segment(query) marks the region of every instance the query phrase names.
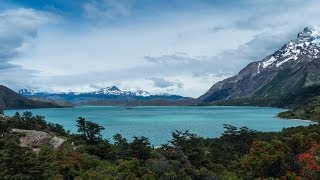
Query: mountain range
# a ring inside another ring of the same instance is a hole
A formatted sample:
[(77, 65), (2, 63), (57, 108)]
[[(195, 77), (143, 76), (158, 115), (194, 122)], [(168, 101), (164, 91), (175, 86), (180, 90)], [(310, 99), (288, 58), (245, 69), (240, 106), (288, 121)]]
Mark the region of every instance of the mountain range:
[(150, 93), (146, 91), (138, 90), (131, 91), (127, 90), (122, 90), (115, 86), (100, 89), (96, 91), (84, 92), (66, 92), (58, 93), (38, 92), (34, 90), (30, 89), (23, 89), (19, 90), (19, 94), (25, 97), (32, 99), (42, 99), (65, 104), (69, 103), (75, 105), (146, 105), (171, 105), (175, 104), (178, 105), (182, 103), (188, 102), (192, 100), (191, 98), (181, 96), (177, 95), (173, 95), (165, 93), (163, 94), (158, 94)]
[(231, 100), (245, 98), (264, 98), (277, 99), (303, 88), (318, 84), (320, 83), (320, 28), (316, 27), (306, 27), (298, 34), (296, 39), (290, 41), (283, 45), (279, 50), (259, 61), (253, 62), (249, 64), (236, 75), (214, 84), (205, 94), (198, 98), (199, 101), (205, 103), (219, 101)]

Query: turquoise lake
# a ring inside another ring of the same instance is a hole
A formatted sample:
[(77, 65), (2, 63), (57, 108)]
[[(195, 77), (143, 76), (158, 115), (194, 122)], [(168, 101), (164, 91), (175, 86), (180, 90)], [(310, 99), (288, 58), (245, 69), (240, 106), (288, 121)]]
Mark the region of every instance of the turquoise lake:
[[(277, 113), (284, 111), (283, 109), (263, 107), (229, 107), (219, 106), (197, 107), (135, 107), (128, 109), (124, 107), (102, 106), (79, 106), (81, 107), (68, 108), (46, 109), (33, 109), (27, 111), (32, 111), (34, 115), (38, 115), (45, 116), (47, 121), (60, 124), (64, 126), (66, 130), (73, 132), (77, 131), (76, 122), (77, 118), (81, 116), (89, 120), (96, 122), (105, 127), (103, 134), (104, 138), (109, 139), (112, 143), (112, 136), (117, 133), (121, 134), (129, 140), (134, 136), (143, 136), (148, 137), (153, 145), (158, 145), (167, 143), (171, 138), (171, 132), (178, 130), (182, 131), (187, 130), (198, 135), (208, 137), (219, 137), (224, 130), (222, 124), (229, 124), (237, 127), (241, 127), (245, 126), (252, 129), (262, 131), (281, 131), (284, 127), (306, 126), (312, 122), (296, 120), (284, 120), (276, 117)], [(22, 113), (27, 110), (6, 110), (5, 115), (12, 115), (16, 112)]]

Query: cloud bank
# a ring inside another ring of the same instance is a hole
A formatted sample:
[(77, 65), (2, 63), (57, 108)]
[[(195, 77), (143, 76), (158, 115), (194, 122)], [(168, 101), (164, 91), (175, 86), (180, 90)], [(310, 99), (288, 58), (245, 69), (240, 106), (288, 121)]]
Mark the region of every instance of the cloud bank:
[[(141, 89), (153, 92), (168, 92), (195, 97), (199, 96), (212, 86), (216, 82), (237, 73), (248, 63), (259, 60), (272, 53), (289, 40), (295, 38), (297, 33), (306, 26), (319, 25), (320, 14), (318, 13), (319, 1), (285, 0), (280, 2), (275, 0), (261, 1), (248, 0), (240, 1), (210, 1), (174, 0), (169, 2), (141, 0), (142, 1), (128, 0), (119, 1), (111, 0), (91, 0), (74, 3), (66, 2), (62, 4), (49, 4), (39, 7), (30, 7), (23, 1), (17, 2), (17, 7), (0, 11), (0, 79), (3, 83), (15, 89), (22, 88), (26, 86), (55, 91), (77, 90), (81, 91), (106, 86), (116, 85), (123, 89)], [(58, 13), (67, 9), (71, 12), (65, 13)], [(53, 7), (54, 10), (44, 8), (48, 6)], [(60, 15), (63, 21), (59, 21)]]
[(24, 78), (31, 78), (36, 76), (31, 75), (37, 71), (33, 70), (23, 69), (22, 66), (11, 63), (16, 57), (23, 56), (23, 52), (29, 49), (32, 44), (33, 39), (37, 37), (37, 33), (39, 28), (44, 25), (52, 22), (56, 22), (58, 18), (50, 13), (38, 11), (31, 9), (19, 8), (17, 9), (13, 9), (2, 11), (0, 14), (0, 80), (3, 84), (7, 84), (12, 86), (16, 86), (25, 82)]

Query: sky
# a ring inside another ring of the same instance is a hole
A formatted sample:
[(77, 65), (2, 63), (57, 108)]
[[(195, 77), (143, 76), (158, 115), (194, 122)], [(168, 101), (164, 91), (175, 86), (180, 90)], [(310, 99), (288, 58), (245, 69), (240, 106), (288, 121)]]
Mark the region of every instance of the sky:
[(167, 93), (193, 97), (198, 97), (207, 91), (214, 83), (236, 74), (250, 62), (260, 60), (271, 54), (297, 35), (304, 27), (320, 25), (320, 1), (315, 0), (204, 0), (52, 0), (1, 0), (0, 5), (0, 83), (16, 91), (22, 88), (27, 88), (43, 91), (53, 92), (72, 91), (91, 91), (114, 85), (121, 89), (132, 90), (139, 89), (154, 93)]

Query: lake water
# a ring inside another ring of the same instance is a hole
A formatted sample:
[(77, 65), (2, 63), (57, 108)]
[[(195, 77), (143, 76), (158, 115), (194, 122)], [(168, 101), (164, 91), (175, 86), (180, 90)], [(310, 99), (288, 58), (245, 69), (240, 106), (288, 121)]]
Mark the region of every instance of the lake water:
[[(312, 122), (296, 120), (283, 120), (275, 117), (277, 113), (284, 111), (284, 109), (260, 107), (227, 107), (219, 106), (197, 107), (133, 107), (131, 110), (124, 107), (98, 106), (80, 106), (82, 107), (69, 108), (47, 109), (32, 109), (33, 115), (38, 115), (45, 116), (47, 121), (60, 124), (72, 132), (77, 132), (76, 121), (80, 116), (100, 124), (105, 127), (103, 134), (104, 138), (112, 140), (112, 136), (118, 132), (131, 141), (133, 136), (144, 136), (148, 137), (153, 145), (158, 145), (167, 143), (171, 138), (171, 132), (178, 130), (187, 130), (198, 135), (208, 137), (219, 137), (224, 130), (222, 124), (229, 124), (237, 127), (241, 127), (245, 126), (249, 128), (261, 131), (281, 131), (284, 127), (307, 126)], [(17, 110), (9, 110), (5, 111), (5, 115), (13, 115)], [(18, 112), (22, 113), (27, 110), (18, 110)]]

